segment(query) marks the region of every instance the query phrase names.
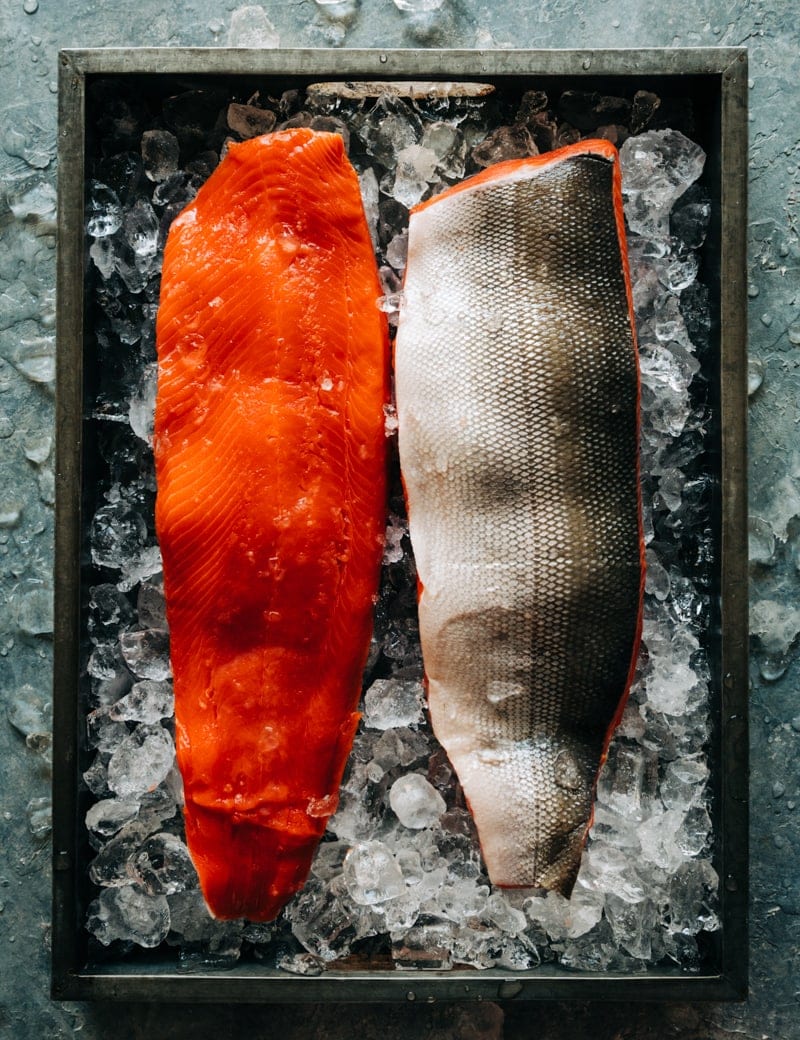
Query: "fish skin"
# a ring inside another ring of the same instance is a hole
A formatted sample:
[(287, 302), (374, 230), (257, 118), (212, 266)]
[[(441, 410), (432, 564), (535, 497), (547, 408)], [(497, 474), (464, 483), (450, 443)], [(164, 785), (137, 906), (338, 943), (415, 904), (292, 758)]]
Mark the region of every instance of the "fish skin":
[(339, 136), (298, 128), (235, 144), (193, 202), (174, 220), (166, 244), (157, 330), (159, 372), (154, 441), (157, 481), (156, 526), (162, 553), (176, 703), (176, 748), (184, 785), (187, 840), (208, 907), (216, 917), (270, 920), (304, 883), (314, 852), (337, 802), (339, 784), (356, 728), (362, 672), (369, 645), (385, 530), (386, 456), (383, 409), (389, 393), (387, 324), (374, 302), (381, 290), (357, 180)]
[(499, 164), (411, 210), (407, 269), (395, 351), (399, 449), (418, 573), (421, 639), (432, 728), (451, 759), (474, 817), (490, 879), (499, 886), (551, 889), (570, 895), (591, 821), (596, 778), (632, 683), (641, 632), (644, 556), (639, 477), (639, 376), (616, 150), (606, 141), (587, 141), (535, 158)]

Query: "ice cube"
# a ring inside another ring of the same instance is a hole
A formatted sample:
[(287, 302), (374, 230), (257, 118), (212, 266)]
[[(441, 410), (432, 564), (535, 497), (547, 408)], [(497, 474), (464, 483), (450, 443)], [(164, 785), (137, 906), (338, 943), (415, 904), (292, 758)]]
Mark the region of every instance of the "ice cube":
[(55, 344), (53, 336), (20, 337), (13, 362), (17, 370), (31, 382), (44, 385), (48, 389), (52, 390), (55, 378)]
[[(142, 582), (162, 573), (162, 559), (159, 545), (155, 544), (143, 547), (137, 555), (125, 561), (122, 568), (122, 575), (118, 582), (118, 587), (122, 590), (129, 590)], [(158, 627), (163, 627), (164, 619), (162, 618)]]
[(17, 690), (12, 690), (8, 698), (6, 710), (8, 719), (12, 726), (24, 736), (49, 734), (52, 729), (52, 704), (49, 692), (38, 689), (30, 684), (24, 683)]
[(112, 755), (108, 765), (108, 785), (113, 792), (122, 797), (139, 795), (155, 788), (166, 778), (174, 763), (174, 743), (169, 733), (160, 725), (140, 724), (118, 747)]
[(240, 7), (232, 12), (227, 41), (228, 47), (251, 48), (276, 48), (280, 46), (280, 37), (275, 27), (268, 18), (264, 9), (261, 5), (249, 5)]
[(605, 902), (605, 893), (591, 890), (578, 883), (572, 892), (565, 915), (565, 921), (566, 933), (569, 938), (577, 938), (589, 932), (601, 919)]
[(499, 162), (529, 157), (538, 154), (538, 148), (527, 127), (522, 124), (512, 126), (503, 126), (494, 131), (479, 144), (474, 147), (471, 154), (472, 159), (479, 167), (488, 167)]
[(325, 964), (324, 960), (309, 953), (288, 953), (276, 958), (276, 968), (289, 974), (309, 977), (318, 976), (324, 971)]
[(694, 805), (684, 816), (681, 812), (681, 824), (676, 834), (675, 839), (676, 844), (686, 857), (698, 856), (708, 849), (712, 830), (711, 820), (705, 807), (701, 805)]
[(163, 680), (171, 677), (171, 668), (169, 654), (169, 632), (164, 629), (148, 629), (141, 631), (130, 631), (120, 634), (120, 646), (123, 658), (134, 675), (142, 679)]
[(379, 98), (364, 120), (359, 132), (369, 154), (389, 170), (394, 167), (396, 156), (406, 147), (418, 143), (422, 135), (422, 122), (411, 107), (399, 98), (386, 94)]
[(26, 809), (29, 831), (33, 836), (38, 838), (47, 836), (52, 828), (52, 802), (50, 796), (42, 796), (30, 800), (27, 804)]
[(86, 220), (86, 229), (88, 234), (95, 239), (105, 238), (116, 233), (122, 225), (123, 216), (120, 201), (115, 191), (106, 185), (96, 180), (90, 180), (88, 187), (88, 194)]
[(686, 814), (702, 798), (710, 770), (705, 762), (696, 757), (683, 757), (670, 762), (667, 766), (660, 790), (662, 799), (668, 809), (678, 809)]
[(98, 752), (89, 768), (82, 773), (82, 778), (88, 789), (95, 797), (100, 798), (108, 797), (110, 793), (107, 782), (107, 758), (109, 757)]
[(93, 242), (89, 250), (89, 256), (97, 268), (101, 276), (105, 279), (109, 279), (115, 270), (115, 264), (116, 256), (114, 243), (111, 239), (105, 238), (100, 238)]
[(655, 94), (649, 91), (639, 90), (634, 95), (631, 110), (630, 125), (632, 134), (639, 134), (646, 129), (661, 104), (660, 98)]
[(653, 863), (664, 870), (673, 871), (683, 862), (684, 856), (677, 843), (677, 837), (683, 821), (682, 812), (675, 810), (667, 810), (663, 812), (655, 812), (639, 826), (639, 834), (643, 859)]
[(620, 149), (623, 194), (625, 201), (625, 215), (632, 232), (654, 238), (665, 238), (669, 236), (669, 214), (675, 202), (701, 175), (705, 161), (705, 154), (699, 146), (677, 130), (655, 130), (629, 138)]
[(419, 969), (446, 970), (452, 968), (452, 960), (449, 947), (452, 940), (452, 925), (443, 921), (432, 921), (429, 923), (416, 925), (402, 932), (392, 943), (392, 957), (396, 968), (408, 970)]
[(131, 872), (144, 891), (151, 895), (159, 894), (170, 895), (188, 888), (197, 887), (197, 876), (186, 845), (175, 835), (165, 832), (160, 832), (147, 838), (134, 859)]
[(399, 679), (377, 679), (367, 690), (364, 701), (364, 723), (369, 727), (382, 730), (419, 725), (423, 720), (424, 692), (421, 682), (415, 680)]
[(558, 100), (557, 109), (561, 118), (572, 126), (582, 131), (595, 130), (600, 127), (610, 124), (628, 124), (631, 107), (631, 103), (626, 98), (602, 95), (597, 92), (571, 89), (563, 92)]
[(107, 838), (115, 834), (125, 825), (136, 818), (139, 812), (140, 802), (137, 798), (109, 798), (100, 800), (90, 807), (86, 814), (85, 820), (87, 828), (100, 837)]
[(154, 257), (158, 249), (159, 221), (149, 201), (140, 197), (125, 213), (123, 223), (124, 234), (136, 257), (147, 258)]
[(163, 581), (159, 578), (152, 578), (141, 583), (137, 599), (137, 607), (139, 623), (146, 628), (166, 628), (166, 608)]
[(532, 922), (541, 926), (552, 939), (556, 940), (565, 938), (567, 934), (567, 922), (569, 907), (569, 903), (561, 893), (551, 891), (544, 893), (538, 893), (526, 899), (522, 905), (528, 919)]
[(167, 130), (148, 130), (142, 135), (141, 144), (141, 151), (145, 175), (153, 182), (162, 182), (177, 171), (180, 147), (177, 138)]
[(312, 863), (311, 871), (314, 875), (322, 880), (328, 880), (341, 874), (343, 862), (350, 846), (345, 841), (324, 841), (320, 845)]
[(6, 181), (7, 186), (5, 193), (7, 204), (13, 215), (20, 221), (30, 220), (39, 224), (42, 231), (54, 228), (56, 205), (57, 199), (54, 184), (42, 179), (39, 174), (16, 181)]
[(610, 746), (607, 760), (600, 774), (598, 782), (598, 800), (610, 807), (624, 819), (635, 821), (643, 819), (651, 811), (658, 781), (658, 757), (656, 751), (639, 746), (631, 746), (618, 740)]
[(784, 655), (800, 633), (800, 608), (773, 599), (765, 598), (754, 602), (750, 609), (750, 632), (758, 638), (767, 655)]
[(391, 808), (404, 826), (416, 830), (435, 824), (446, 808), (445, 801), (436, 789), (419, 773), (410, 773), (398, 778), (393, 784), (389, 794)]
[(711, 903), (714, 901), (719, 879), (716, 872), (707, 860), (689, 860), (678, 867), (672, 875), (669, 886), (669, 900), (670, 930), (685, 935), (695, 935), (703, 928), (712, 931), (717, 923), (712, 917)]
[(32, 580), (23, 585), (16, 588), (12, 602), (17, 625), (21, 632), (31, 635), (41, 635), (53, 632), (53, 590), (42, 582)]
[(378, 248), (378, 233), (377, 226), (379, 214), (379, 187), (374, 168), (370, 167), (358, 176), (365, 215), (374, 249)]
[(759, 390), (764, 381), (766, 369), (764, 363), (760, 358), (748, 358), (748, 396), (751, 396)]
[(415, 143), (407, 146), (399, 151), (396, 156), (396, 165), (394, 181), (390, 192), (396, 200), (409, 209), (414, 206), (424, 197), (435, 177), (435, 173), (438, 163), (438, 157), (434, 150)]
[(426, 735), (407, 728), (391, 728), (384, 731), (374, 747), (374, 757), (369, 766), (379, 766), (381, 775), (398, 766), (408, 766), (428, 756), (430, 749)]
[(621, 900), (632, 903), (639, 902), (647, 896), (647, 885), (644, 879), (640, 877), (629, 851), (621, 848), (607, 840), (597, 837), (593, 834), (581, 864), (580, 885), (586, 889), (598, 892), (614, 892)]
[(611, 925), (614, 937), (618, 944), (635, 958), (646, 960), (651, 957), (651, 938), (656, 919), (656, 908), (651, 899), (644, 899), (639, 902), (632, 903), (622, 899), (615, 892), (609, 892), (606, 897), (604, 911), (607, 919)]
[(128, 735), (129, 730), (122, 722), (115, 720), (110, 717), (108, 708), (103, 707), (89, 713), (87, 717), (87, 729), (89, 746), (102, 752), (113, 753)]
[(386, 260), (392, 267), (396, 271), (400, 272), (404, 270), (407, 262), (408, 240), (408, 231), (405, 229), (394, 236), (387, 246), (386, 251)]
[(149, 445), (152, 446), (155, 405), (158, 375), (158, 367), (156, 363), (150, 363), (143, 368), (138, 387), (131, 396), (129, 410), (129, 420), (134, 433)]
[(100, 507), (95, 514), (90, 531), (93, 561), (99, 566), (121, 569), (126, 560), (138, 556), (147, 536), (147, 526), (141, 513), (123, 499)]
[(451, 181), (456, 181), (464, 176), (466, 151), (466, 144), (463, 134), (459, 128), (443, 121), (435, 121), (426, 126), (420, 143), (423, 148), (433, 153), (436, 157), (436, 171), (442, 176)]
[(342, 876), (348, 892), (355, 903), (366, 906), (370, 906), (400, 897), (405, 893), (405, 886), (400, 868), (388, 847), (381, 841), (374, 840), (356, 843), (348, 853), (344, 861)]
[(108, 709), (109, 717), (116, 720), (139, 722), (154, 724), (165, 718), (170, 718), (174, 713), (174, 700), (171, 682), (167, 681), (143, 680), (134, 684), (127, 694)]
[(662, 601), (666, 599), (670, 591), (670, 577), (668, 572), (661, 564), (653, 550), (648, 548), (646, 552), (646, 582), (645, 589), (647, 593)]
[(306, 950), (326, 963), (347, 955), (353, 942), (375, 932), (369, 913), (363, 911), (352, 899), (341, 877), (334, 878), (329, 887), (314, 877), (310, 878), (297, 898), (286, 908), (285, 915), (291, 926), (293, 934)]
[(227, 110), (227, 122), (230, 129), (244, 139), (248, 139), (268, 133), (274, 128), (276, 121), (276, 116), (273, 111), (248, 104), (231, 103)]
[(146, 948), (155, 948), (167, 937), (170, 925), (170, 911), (166, 898), (162, 895), (151, 896), (131, 886), (103, 890), (89, 907), (87, 915), (87, 928), (106, 947), (116, 940), (135, 943)]
[(705, 189), (697, 185), (692, 185), (681, 197), (673, 208), (670, 219), (670, 228), (673, 235), (681, 241), (683, 245), (691, 249), (699, 249), (705, 240), (707, 230), (711, 214), (711, 204)]
[(519, 935), (527, 928), (527, 921), (524, 911), (511, 905), (503, 892), (495, 891), (489, 897), (482, 915), (483, 919), (487, 921), (494, 927), (504, 933), (511, 935)]
[[(207, 938), (217, 922), (211, 917), (199, 888), (182, 890), (167, 897), (167, 902), (170, 909), (171, 925), (171, 931), (188, 943), (197, 943)], [(239, 922), (229, 922), (234, 925)]]

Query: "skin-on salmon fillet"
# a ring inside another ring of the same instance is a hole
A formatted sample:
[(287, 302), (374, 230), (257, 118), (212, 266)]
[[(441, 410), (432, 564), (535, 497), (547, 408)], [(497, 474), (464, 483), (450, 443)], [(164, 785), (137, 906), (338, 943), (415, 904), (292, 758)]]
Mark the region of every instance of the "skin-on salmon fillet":
[(420, 627), (433, 730), (453, 763), (474, 817), (490, 879), (497, 885), (538, 887), (571, 893), (590, 821), (597, 775), (631, 683), (640, 635), (644, 570), (639, 481), (639, 382), (616, 150), (605, 141), (588, 141), (546, 155), (497, 165), (419, 206), (410, 217), (409, 254), (395, 355), (400, 457), (420, 585)]
[(381, 291), (357, 180), (338, 135), (298, 129), (235, 144), (195, 199), (173, 222), (166, 245), (157, 331), (159, 370), (155, 431), (157, 492), (156, 524), (162, 552), (175, 691), (177, 756), (184, 783), (187, 839), (207, 904), (215, 916), (271, 920), (303, 882), (338, 795), (339, 783), (355, 732), (362, 671), (368, 649), (385, 528), (386, 462), (384, 407), (388, 393), (388, 328), (375, 302)]

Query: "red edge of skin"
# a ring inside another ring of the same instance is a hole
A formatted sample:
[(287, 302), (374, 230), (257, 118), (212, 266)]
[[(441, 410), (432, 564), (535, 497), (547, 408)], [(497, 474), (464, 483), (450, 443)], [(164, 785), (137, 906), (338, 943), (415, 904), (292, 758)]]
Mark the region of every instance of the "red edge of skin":
[[(610, 142), (603, 139), (588, 139), (556, 150), (525, 158), (508, 160), (494, 164), (481, 172), (420, 203), (410, 210), (411, 214), (419, 213), (440, 200), (500, 179), (507, 173), (511, 173), (526, 167), (534, 168), (549, 165), (575, 156), (594, 155), (614, 162), (615, 169), (618, 173), (617, 148)], [(616, 205), (617, 176), (615, 174), (615, 211)], [(627, 252), (625, 252), (625, 262), (627, 265)], [(626, 274), (626, 286), (628, 286), (628, 279)], [(621, 213), (621, 196), (619, 203)]]
[[(604, 139), (588, 139), (553, 151), (526, 158), (509, 160), (495, 164), (470, 178), (436, 195), (412, 208), (411, 214), (419, 213), (438, 201), (472, 188), (492, 183), (523, 167), (539, 167), (584, 155), (593, 155), (613, 163), (613, 202), (634, 352), (637, 361), (636, 372), (637, 385), (636, 414), (637, 437), (641, 430), (641, 381), (638, 340), (636, 331), (621, 186), (621, 170), (616, 146)], [(641, 471), (641, 454), (637, 450), (636, 461), (638, 520), (640, 555), (640, 580), (637, 622), (627, 679), (618, 707), (605, 735), (599, 766), (593, 783), (591, 812), (583, 837), (585, 843), (594, 821), (596, 790), (600, 773), (607, 759), (608, 751), (613, 734), (620, 723), (628, 701), (637, 666), (643, 623), (644, 594), (646, 577), (645, 547), (642, 508)], [(423, 590), (423, 583), (417, 578), (418, 600)], [(528, 887), (524, 886), (497, 886), (505, 888)], [(427, 689), (427, 676), (423, 678)]]

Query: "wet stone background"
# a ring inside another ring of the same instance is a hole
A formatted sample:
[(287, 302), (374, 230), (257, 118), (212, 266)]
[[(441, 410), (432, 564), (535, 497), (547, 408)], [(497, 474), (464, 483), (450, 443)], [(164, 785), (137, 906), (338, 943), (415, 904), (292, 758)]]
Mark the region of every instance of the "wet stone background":
[[(800, 89), (797, 85), (800, 17), (794, 0), (700, 0), (689, 9), (674, 4), (642, 5), (636, 0), (509, 0), (490, 5), (476, 0), (346, 0), (334, 5), (308, 0), (245, 5), (207, 0), (141, 1), (3, 0), (0, 10), (0, 229), (0, 560), (0, 692), (3, 702), (0, 729), (0, 1038), (66, 1037), (169, 1038), (280, 1034), (288, 1038), (393, 1037), (467, 1038), (587, 1036), (718, 1040), (729, 1035), (787, 1040), (800, 1036), (800, 874), (798, 862), (800, 795), (800, 699), (797, 695), (800, 567), (800, 374), (800, 242), (797, 225), (800, 182)], [(611, 47), (748, 45), (751, 73), (749, 282), (751, 374), (752, 785), (751, 997), (745, 1005), (641, 1007), (490, 1004), (454, 1006), (265, 1008), (99, 1006), (49, 1001), (49, 740), (52, 610), (51, 606), (56, 144), (56, 55), (65, 46), (183, 46), (216, 44), (249, 46), (458, 47)]]

